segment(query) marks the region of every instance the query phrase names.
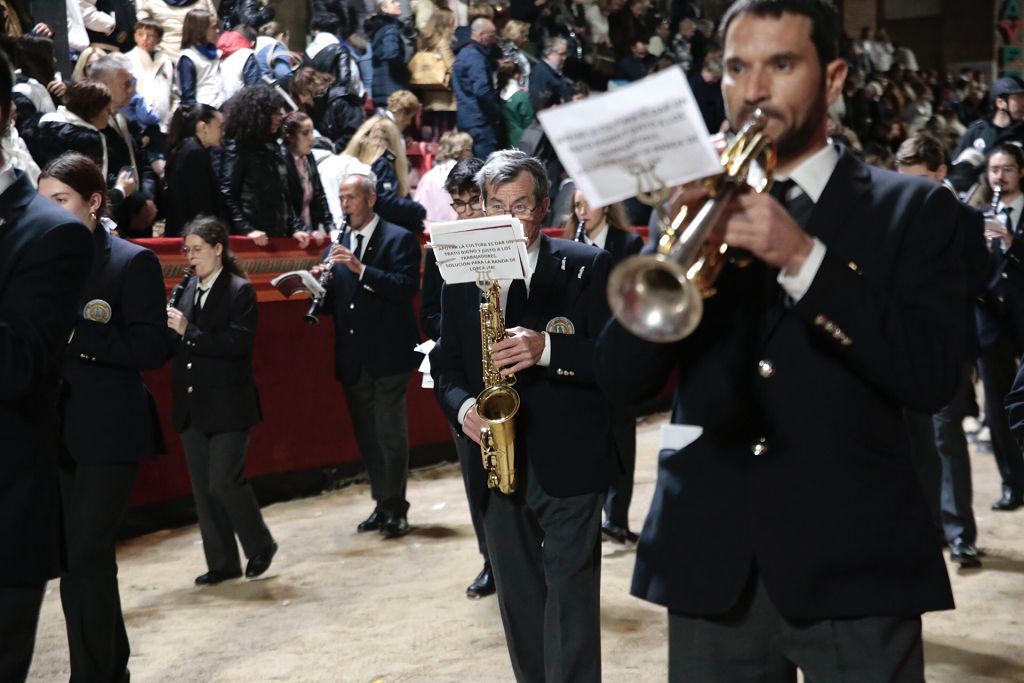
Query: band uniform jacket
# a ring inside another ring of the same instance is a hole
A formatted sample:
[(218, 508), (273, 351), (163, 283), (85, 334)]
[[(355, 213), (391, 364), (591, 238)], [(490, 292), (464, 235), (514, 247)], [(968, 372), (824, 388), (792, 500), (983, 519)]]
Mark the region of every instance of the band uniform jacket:
[(643, 239), (638, 235), (632, 232), (618, 229), (608, 226), (608, 232), (606, 239), (604, 248), (611, 255), (613, 265), (616, 265), (626, 258), (637, 254), (643, 249)]
[[(414, 350), (420, 339), (413, 308), (413, 301), (419, 289), (421, 254), (418, 237), (409, 231), (380, 219), (369, 240), (364, 246), (360, 260), (366, 266), (361, 279), (342, 264), (334, 264), (323, 311), (332, 315), (335, 329), (335, 377), (346, 384), (357, 381), (364, 370), (372, 377), (376, 378), (410, 372), (419, 365), (420, 357)], [(329, 252), (332, 245), (328, 245), (324, 256)]]
[[(180, 433), (192, 425), (205, 434), (248, 430), (262, 419), (257, 389), (253, 376), (252, 359), (258, 315), (257, 298), (253, 286), (245, 279), (223, 270), (216, 279), (196, 320), (189, 324), (183, 337), (171, 331), (176, 344), (173, 369), (173, 428)], [(192, 321), (198, 278), (193, 277), (183, 292), (177, 308)]]
[(142, 371), (158, 369), (165, 363), (169, 353), (164, 282), (161, 265), (153, 252), (120, 238), (111, 236), (100, 226), (92, 234), (95, 253), (91, 274), (79, 298), (79, 312), (72, 336), (64, 354), (61, 411), (65, 447), (75, 461), (81, 463), (117, 463), (138, 462), (166, 451), (155, 401), (143, 382)]
[(977, 323), (980, 346), (985, 351), (1001, 343), (1011, 343), (1016, 356), (1024, 352), (1024, 236), (1021, 232), (1021, 215), (1013, 218), (1013, 241), (1005, 251), (994, 249), (989, 257), (987, 286), (985, 291), (979, 298), (977, 309)]
[(903, 408), (933, 414), (952, 398), (963, 356), (965, 279), (953, 196), (937, 184), (868, 167), (844, 151), (804, 228), (827, 246), (827, 254), (806, 294), (796, 303), (787, 300), (773, 270), (756, 259), (744, 269), (730, 263), (717, 280), (717, 294), (706, 300), (702, 322), (692, 336), (671, 345), (643, 342), (612, 320), (597, 343), (598, 382), (615, 406), (637, 403), (659, 391), (673, 364), (679, 367), (671, 422), (701, 426), (703, 435), (682, 449), (662, 451), (655, 495), (639, 542), (632, 594), (686, 615), (717, 615), (735, 606), (754, 567), (777, 608), (788, 618), (830, 618), (916, 614), (953, 607), (950, 586), (923, 494), (912, 467)]
[[(613, 468), (609, 460), (609, 426), (607, 404), (594, 379), (600, 371), (594, 364), (594, 341), (610, 315), (605, 292), (612, 259), (605, 250), (541, 234), (537, 264), (524, 310), (505, 310), (506, 328), (521, 326), (541, 332), (550, 331), (550, 365), (532, 367), (517, 373), (514, 387), (522, 400), (515, 419), (517, 476), (521, 482), (526, 480), (524, 467), (532, 467), (539, 483), (548, 496), (565, 497), (605, 491)], [(459, 432), (458, 413), (463, 403), (483, 390), (480, 315), (481, 293), (475, 283), (445, 285), (442, 292), (441, 338), (429, 356), (437, 396), (444, 413)], [(470, 498), (480, 508), (486, 500), (486, 480), (481, 460), (475, 460), (470, 471)]]
[(0, 585), (35, 583), (55, 577), (61, 569), (60, 502), (57, 471), (60, 437), (57, 406), (62, 354), (78, 310), (78, 295), (90, 271), (93, 249), (89, 231), (75, 217), (51, 201), (39, 196), (24, 173), (16, 170), (14, 183), (0, 195), (0, 473)]

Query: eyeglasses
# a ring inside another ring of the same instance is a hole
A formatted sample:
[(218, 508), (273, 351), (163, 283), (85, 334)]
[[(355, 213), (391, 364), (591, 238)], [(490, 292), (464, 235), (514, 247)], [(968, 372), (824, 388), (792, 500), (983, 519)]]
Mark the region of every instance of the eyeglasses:
[(453, 200), (450, 204), (451, 207), (457, 214), (461, 214), (473, 211), (476, 206), (478, 206), (479, 196), (478, 196), (469, 201)]
[(536, 205), (531, 207), (522, 202), (518, 202), (508, 209), (503, 203), (497, 201), (493, 201), (488, 204), (488, 212), (492, 215), (502, 215), (506, 214), (518, 217), (523, 217), (528, 216), (536, 210)]
[(994, 174), (1012, 174), (1019, 173), (1019, 168), (1014, 165), (1009, 165), (1007, 166), (993, 166), (989, 167), (989, 171)]
[(182, 254), (187, 257), (190, 255), (199, 255), (207, 249), (207, 245), (200, 245), (192, 247), (183, 246), (181, 250)]

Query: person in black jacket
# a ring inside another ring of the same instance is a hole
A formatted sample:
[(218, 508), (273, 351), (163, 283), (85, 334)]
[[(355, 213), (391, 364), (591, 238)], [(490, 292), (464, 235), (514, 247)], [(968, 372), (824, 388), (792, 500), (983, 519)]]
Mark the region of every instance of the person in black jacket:
[[(0, 365), (0, 461), (3, 473), (0, 479), (0, 575), (0, 681), (24, 682), (31, 664), (37, 624), (47, 581), (59, 575), (62, 559), (58, 464), (60, 429), (57, 410), (61, 362), (70, 331), (80, 309), (77, 299), (90, 270), (94, 252), (90, 233), (74, 215), (38, 195), (26, 174), (7, 165), (0, 151), (0, 214), (4, 222), (0, 234)], [(0, 119), (7, 120), (11, 112), (11, 72), (6, 56), (0, 53)]]
[(374, 209), (383, 219), (414, 232), (423, 232), (426, 208), (409, 197), (408, 180), (408, 161), (405, 151), (404, 141), (396, 125), (387, 116), (374, 116), (361, 126), (345, 149), (343, 153), (352, 156), (371, 167), (376, 179), (376, 203)]
[[(604, 504), (605, 521), (602, 525), (602, 534), (619, 543), (635, 542), (638, 536), (629, 529), (628, 514), (633, 491), (636, 450), (636, 430), (634, 417), (627, 413), (612, 413), (610, 449), (615, 457), (616, 465)], [(608, 251), (612, 258), (613, 267), (626, 258), (638, 254), (643, 247), (643, 239), (633, 232), (625, 209), (620, 202), (602, 207), (591, 207), (581, 191), (575, 190), (573, 198), (573, 207), (567, 218), (562, 237), (571, 240), (576, 239), (580, 222), (586, 220), (580, 241)]]
[[(470, 497), (472, 463), (481, 456), (479, 447), (459, 431), (450, 426), (464, 481), (470, 513), (479, 551), (484, 560), (483, 569), (466, 589), (467, 598), (476, 599), (495, 593), (495, 583), (487, 548), (482, 516)], [(471, 157), (457, 162), (447, 176), (444, 187), (452, 199), (451, 205), (461, 221), (485, 216), (480, 199), (480, 192), (474, 177), (484, 163), (479, 158)], [(437, 265), (436, 252), (429, 248), (425, 254), (419, 318), (420, 325), (427, 337), (436, 341), (441, 336), (441, 291), (444, 283)]]
[[(154, 400), (143, 383), (142, 372), (159, 368), (167, 358), (169, 346), (165, 330), (165, 294), (161, 264), (151, 251), (109, 234), (99, 221), (106, 212), (106, 183), (98, 167), (84, 155), (70, 152), (55, 159), (41, 172), (38, 192), (76, 215), (92, 232), (95, 254), (89, 278), (78, 299), (82, 309), (64, 353), (60, 407), (64, 448), (60, 462), (61, 495), (65, 526), (67, 564), (60, 581), (61, 601), (67, 626), (72, 678), (76, 680), (128, 680), (129, 645), (119, 599), (115, 542), (142, 462), (166, 451)], [(117, 427), (99, 428), (112, 415), (117, 415)]]
[(401, 5), (399, 0), (375, 0), (376, 13), (365, 21), (363, 27), (371, 42), (372, 52), (373, 76), (371, 87), (374, 105), (379, 108), (386, 107), (388, 97), (395, 91), (408, 88), (410, 75), (407, 63), (410, 58), (406, 53), (402, 35)]
[(219, 148), (222, 140), (223, 117), (217, 109), (205, 104), (183, 105), (176, 111), (171, 121), (169, 143), (170, 150), (165, 170), (166, 192), (165, 196), (166, 218), (165, 237), (180, 236), (184, 225), (200, 215), (223, 217), (223, 205), (219, 191), (218, 174), (214, 166), (215, 157), (211, 152)]
[(288, 199), (286, 162), (276, 138), (285, 113), (283, 99), (269, 85), (244, 86), (225, 106), (224, 134), (226, 138), (222, 158), (220, 181), (221, 192), (228, 209), (232, 233), (249, 236), (258, 246), (266, 246), (268, 237), (295, 236), (300, 246), (304, 249), (309, 240)]
[(187, 459), (208, 571), (195, 579), (196, 585), (211, 585), (243, 575), (235, 537), (236, 533), (248, 560), (244, 575), (252, 579), (267, 571), (278, 548), (264, 521), (252, 488), (244, 476), (245, 458), (252, 427), (261, 420), (260, 404), (251, 369), (258, 311), (255, 291), (228, 250), (228, 234), (223, 222), (211, 217), (199, 217), (185, 226), (183, 251), (196, 272), (184, 288), (177, 307), (167, 309), (167, 324), (174, 340), (173, 409), (172, 424), (181, 437)]
[(313, 140), (313, 122), (307, 114), (293, 111), (284, 118), (281, 129), (288, 177), (288, 195), (293, 211), (303, 224), (303, 231), (310, 235), (318, 245), (323, 244), (333, 226), (333, 219), (329, 209), (315, 158), (312, 154)]

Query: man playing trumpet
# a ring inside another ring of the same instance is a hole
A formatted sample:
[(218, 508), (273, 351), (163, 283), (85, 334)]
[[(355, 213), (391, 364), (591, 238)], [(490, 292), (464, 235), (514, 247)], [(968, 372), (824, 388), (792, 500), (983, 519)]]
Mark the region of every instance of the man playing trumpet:
[(747, 251), (753, 258), (728, 261), (704, 304), (703, 318), (691, 336), (669, 345), (643, 341), (612, 321), (596, 344), (597, 380), (614, 405), (638, 404), (659, 390), (673, 366), (679, 370), (672, 422), (700, 427), (699, 438), (663, 444), (656, 491), (638, 548), (632, 593), (669, 610), (669, 679), (676, 681), (795, 681), (798, 666), (809, 680), (923, 680), (921, 613), (953, 607), (946, 569), (909, 458), (903, 408), (933, 413), (952, 397), (962, 354), (964, 282), (952, 195), (937, 185), (866, 166), (826, 138), (826, 109), (841, 93), (848, 66), (838, 55), (839, 20), (830, 0), (738, 0), (722, 18), (725, 70), (722, 87), (732, 129), (739, 130), (756, 109), (763, 111), (778, 154), (775, 196), (746, 192), (734, 198), (710, 238)]

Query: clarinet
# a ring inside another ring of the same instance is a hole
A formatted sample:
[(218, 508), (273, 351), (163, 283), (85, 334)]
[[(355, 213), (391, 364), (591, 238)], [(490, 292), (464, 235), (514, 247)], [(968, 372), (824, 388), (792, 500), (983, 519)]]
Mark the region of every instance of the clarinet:
[[(322, 308), (325, 297), (318, 297), (314, 296), (309, 309), (304, 317), (305, 321), (311, 325), (316, 325), (320, 322), (318, 315)], [(332, 246), (343, 246), (346, 239), (350, 231), (348, 223), (348, 216), (343, 213), (341, 224), (339, 228), (337, 239)], [(328, 256), (322, 263), (323, 270), (320, 275), (319, 280), (319, 284), (322, 288), (326, 288), (331, 277), (331, 269), (332, 265), (329, 258), (330, 250), (328, 248)]]
[(183, 293), (190, 281), (195, 276), (195, 269), (189, 265), (184, 270), (182, 279), (171, 291), (167, 304), (167, 308), (175, 308)]
[(582, 243), (585, 241), (585, 229), (587, 220), (585, 218), (579, 220), (577, 229), (575, 234), (574, 241)]
[[(997, 210), (1001, 200), (1002, 188), (997, 186), (993, 188), (993, 194), (990, 209), (990, 213), (993, 220), (998, 220), (997, 216), (998, 216)], [(991, 251), (1003, 251), (1003, 241), (997, 237), (991, 237), (989, 240), (989, 247)]]

